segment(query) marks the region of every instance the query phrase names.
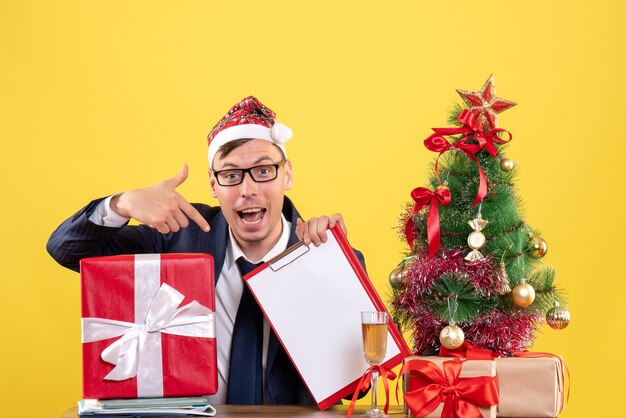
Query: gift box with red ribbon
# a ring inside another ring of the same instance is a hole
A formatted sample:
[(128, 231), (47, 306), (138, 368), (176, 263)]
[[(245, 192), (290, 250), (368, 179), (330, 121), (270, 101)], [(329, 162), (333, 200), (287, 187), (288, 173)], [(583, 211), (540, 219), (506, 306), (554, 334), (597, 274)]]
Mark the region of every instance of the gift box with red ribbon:
[(421, 417), (466, 418), (495, 418), (499, 399), (499, 395), (496, 374), (496, 366), (494, 360), (466, 360), (433, 356), (424, 357), (412, 356), (404, 359), (404, 363), (400, 372), (404, 379), (403, 385), (404, 393), (405, 413), (410, 416)]
[(212, 394), (217, 391), (217, 374), (214, 301), (213, 258), (207, 254), (146, 254), (88, 258), (81, 261), (83, 367), (83, 397), (96, 399), (119, 398), (194, 396)]
[(500, 392), (500, 401), (498, 407), (498, 416), (505, 417), (557, 417), (565, 405), (565, 366), (562, 357), (546, 353), (539, 353), (525, 352), (517, 353), (518, 357), (503, 357), (495, 359)]
[(498, 407), (498, 417), (556, 417), (561, 412), (565, 405), (568, 397), (565, 392), (565, 378), (569, 376), (568, 370), (562, 357), (551, 353), (522, 351), (513, 353), (512, 357), (503, 357), (489, 350), (464, 342), (462, 346), (454, 350), (448, 350), (442, 346), (440, 356), (464, 358), (471, 360), (495, 359), (499, 387), (500, 399)]

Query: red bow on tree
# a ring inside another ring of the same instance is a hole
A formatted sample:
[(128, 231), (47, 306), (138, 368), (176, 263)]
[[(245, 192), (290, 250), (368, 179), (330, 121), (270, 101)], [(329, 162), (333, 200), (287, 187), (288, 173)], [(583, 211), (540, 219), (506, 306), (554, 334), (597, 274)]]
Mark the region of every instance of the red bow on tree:
[[(480, 178), (478, 190), (473, 205), (477, 204), (486, 196), (487, 190), (487, 181), (483, 170), (475, 155), (483, 148), (494, 157), (498, 154), (494, 143), (502, 144), (512, 140), (512, 135), (508, 131), (498, 128), (484, 131), (482, 124), (478, 123), (476, 119), (476, 115), (464, 108), (457, 119), (462, 125), (461, 127), (451, 128), (431, 128), (435, 132), (423, 141), (427, 149), (435, 152), (439, 152), (435, 166), (435, 171), (436, 175), (439, 180), (438, 165), (439, 158), (443, 153), (452, 149), (457, 149), (463, 153), (477, 164)], [(458, 135), (458, 134), (465, 135), (462, 139), (451, 145), (443, 136)], [(502, 132), (508, 134), (508, 140), (501, 139), (497, 134)], [(477, 143), (468, 143), (473, 139)]]
[(463, 362), (459, 359), (443, 362), (443, 372), (435, 363), (425, 360), (414, 359), (405, 363), (399, 374), (411, 371), (411, 382), (417, 381), (417, 389), (405, 393), (404, 398), (406, 404), (414, 416), (424, 416), (435, 410), (439, 404), (443, 403), (442, 418), (483, 418), (478, 407), (489, 407), (498, 404), (499, 400), (498, 388), (495, 376), (487, 376), (459, 378)]
[[(497, 150), (494, 143), (503, 144), (509, 142), (512, 138), (512, 134), (507, 130), (499, 128), (495, 128), (484, 132), (482, 123), (477, 122), (475, 114), (465, 109), (460, 114), (457, 120), (464, 125), (458, 129), (463, 129), (466, 131), (457, 133), (467, 134), (464, 140), (475, 139), (480, 147), (480, 149), (484, 148), (492, 157), (496, 157), (497, 153)], [(508, 135), (508, 139), (502, 139), (497, 134), (499, 133), (505, 133)]]
[(418, 187), (411, 192), (411, 196), (415, 203), (409, 216), (405, 229), (405, 235), (412, 251), (414, 251), (414, 242), (415, 236), (413, 216), (419, 210), (429, 205), (430, 207), (427, 222), (427, 230), (429, 249), (429, 257), (432, 259), (437, 252), (441, 245), (440, 240), (440, 230), (438, 209), (439, 205), (448, 205), (451, 201), (451, 194), (449, 189), (445, 186), (439, 186), (434, 192), (429, 189), (422, 187)]

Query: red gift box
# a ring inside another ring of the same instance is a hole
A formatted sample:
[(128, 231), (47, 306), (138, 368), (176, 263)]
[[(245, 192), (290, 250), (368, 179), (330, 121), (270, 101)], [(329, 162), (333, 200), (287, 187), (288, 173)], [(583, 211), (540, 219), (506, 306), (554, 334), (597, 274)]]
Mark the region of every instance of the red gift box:
[(212, 394), (217, 391), (217, 361), (215, 331), (214, 273), (212, 256), (207, 254), (146, 254), (88, 258), (81, 260), (82, 321), (83, 341), (83, 397), (96, 399), (117, 398), (193, 396)]
[(435, 356), (422, 357), (418, 356), (412, 356), (404, 359), (402, 368), (400, 372), (403, 376), (403, 386), (406, 415), (420, 417), (477, 417), (492, 418), (496, 417), (499, 394), (496, 372), (496, 366), (494, 360), (465, 360)]

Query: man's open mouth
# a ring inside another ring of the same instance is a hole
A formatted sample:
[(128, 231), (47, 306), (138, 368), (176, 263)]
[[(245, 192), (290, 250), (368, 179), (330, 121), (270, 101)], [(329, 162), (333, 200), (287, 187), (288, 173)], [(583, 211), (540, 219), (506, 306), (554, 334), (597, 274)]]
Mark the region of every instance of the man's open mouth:
[(260, 223), (265, 215), (266, 209), (262, 208), (251, 208), (237, 211), (237, 213), (242, 222), (247, 225), (252, 225)]

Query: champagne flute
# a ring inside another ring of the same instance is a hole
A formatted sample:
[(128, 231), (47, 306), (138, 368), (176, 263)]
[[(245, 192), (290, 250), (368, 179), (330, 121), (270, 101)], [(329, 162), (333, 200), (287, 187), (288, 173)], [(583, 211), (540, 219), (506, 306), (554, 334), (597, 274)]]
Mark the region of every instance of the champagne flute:
[[(383, 362), (386, 352), (388, 328), (388, 312), (362, 312), (361, 314), (363, 345), (363, 350), (365, 359), (370, 366), (379, 365)], [(377, 389), (378, 371), (374, 370), (372, 373), (371, 384), (371, 408), (361, 416), (364, 417), (369, 417), (386, 418), (387, 416), (377, 408)]]

